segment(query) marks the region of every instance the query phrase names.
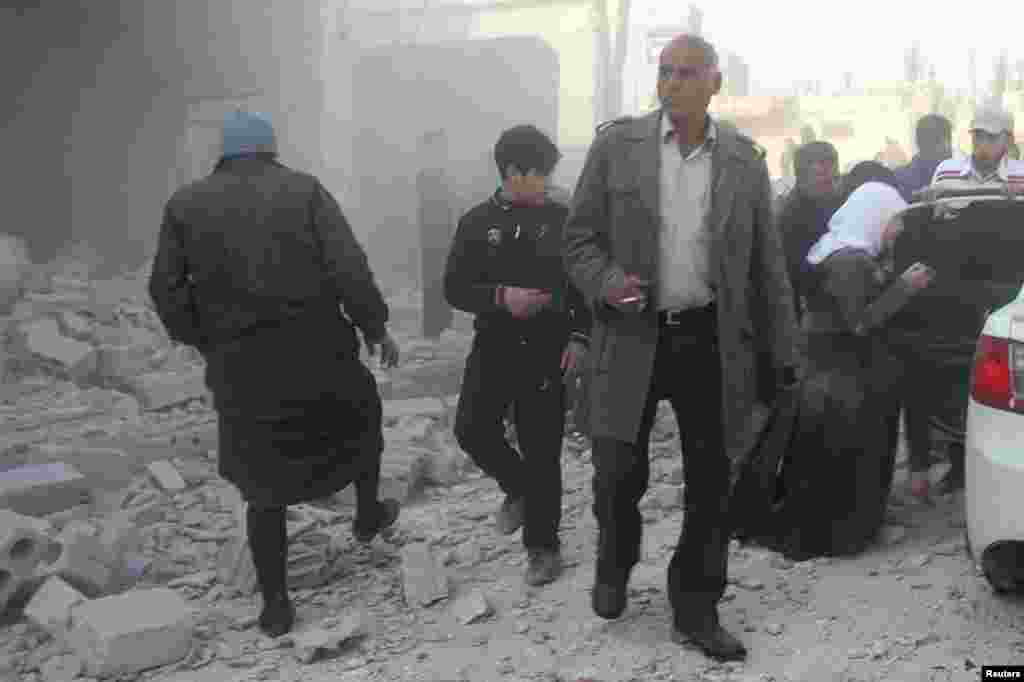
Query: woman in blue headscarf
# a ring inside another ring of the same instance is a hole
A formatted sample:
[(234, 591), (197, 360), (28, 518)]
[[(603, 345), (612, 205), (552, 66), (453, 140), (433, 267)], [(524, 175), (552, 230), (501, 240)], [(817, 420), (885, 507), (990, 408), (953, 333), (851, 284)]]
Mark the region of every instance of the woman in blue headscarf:
[(372, 354), (379, 351), (386, 367), (398, 363), (398, 347), (385, 330), (389, 312), (361, 248), (335, 200), (315, 177), (286, 168), (276, 160), (276, 140), (271, 122), (257, 114), (238, 111), (225, 118), (221, 156), (212, 174), (177, 191), (166, 206), (148, 291), (171, 338), (199, 348), (206, 362), (206, 378), (218, 414), (220, 475), (238, 487), (247, 504), (247, 533), (264, 601), (258, 624), (267, 635), (278, 636), (291, 629), (295, 615), (287, 590), (286, 506), (328, 496), (355, 482), (357, 496), (356, 539), (367, 542), (398, 518), (398, 502), (378, 499), (377, 492), (383, 446), (382, 407), (374, 376), (360, 360), (357, 327)]

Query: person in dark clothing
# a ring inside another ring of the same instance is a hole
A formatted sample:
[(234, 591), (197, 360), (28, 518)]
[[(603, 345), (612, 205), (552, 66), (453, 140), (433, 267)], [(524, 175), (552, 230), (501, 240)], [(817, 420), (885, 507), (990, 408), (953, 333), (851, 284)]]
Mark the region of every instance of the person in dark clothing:
[(952, 156), (952, 125), (946, 117), (938, 114), (928, 114), (918, 120), (915, 131), (915, 136), (918, 152), (908, 164), (896, 170), (897, 187), (906, 202), (912, 201), (915, 193), (931, 184), (936, 169), (940, 163)]
[(787, 269), (793, 289), (795, 310), (798, 322), (804, 310), (802, 298), (809, 283), (808, 279), (811, 275), (811, 267), (806, 261), (806, 255), (811, 246), (828, 230), (827, 223), (840, 204), (837, 184), (838, 172), (838, 152), (832, 144), (824, 141), (815, 141), (797, 148), (794, 159), (797, 176), (797, 183), (793, 191), (787, 196), (777, 220), (787, 261)]
[[(819, 555), (846, 555), (863, 551), (881, 528), (887, 506), (899, 436), (901, 366), (890, 349), (886, 326), (865, 327), (867, 307), (894, 281), (888, 250), (901, 226), (898, 215), (907, 205), (896, 188), (892, 171), (870, 160), (853, 167), (844, 184), (845, 201), (829, 222), (829, 231), (816, 242), (806, 257), (818, 276), (807, 296), (807, 309), (803, 323), (808, 339), (808, 365), (800, 412), (799, 435), (783, 475), (791, 509), (780, 529), (780, 547), (791, 558), (800, 560)], [(907, 275), (915, 287), (922, 284), (916, 271)]]
[[(935, 369), (928, 360), (921, 339), (908, 334), (899, 334), (892, 337), (891, 346), (905, 365), (904, 412), (910, 469), (910, 493), (921, 501), (930, 497), (929, 472), (933, 447), (932, 433), (935, 409), (927, 407), (933, 403), (932, 388), (937, 376)], [(906, 201), (912, 201), (915, 193), (930, 186), (938, 165), (952, 156), (952, 125), (947, 118), (938, 114), (930, 114), (919, 118), (915, 133), (918, 153), (910, 163), (896, 171), (897, 187)]]
[(379, 352), (383, 366), (396, 366), (399, 348), (387, 332), (388, 308), (370, 270), (365, 255), (335, 200), (316, 178), (278, 163), (273, 127), (264, 116), (239, 110), (225, 118), (221, 158), (212, 174), (178, 190), (166, 204), (148, 289), (157, 312), (173, 340), (197, 347), (206, 362), (206, 379), (218, 414), (220, 475), (238, 487), (246, 504), (247, 533), (263, 598), (259, 627), (271, 637), (289, 632), (296, 616), (287, 591), (286, 506), (328, 497), (355, 481), (358, 505), (352, 532), (365, 543), (398, 519), (398, 502), (377, 498), (383, 444), (382, 407), (374, 376), (359, 358), (358, 327), (372, 355)]
[[(496, 481), (506, 496), (495, 518), (500, 533), (511, 534), (523, 525), (523, 542), (529, 558), (525, 581), (534, 586), (552, 582), (561, 572), (559, 531), (562, 493), (561, 455), (565, 421), (565, 378), (572, 376), (589, 340), (590, 314), (578, 292), (570, 285), (561, 259), (562, 235), (569, 208), (549, 198), (546, 181), (561, 156), (552, 141), (534, 126), (517, 126), (502, 133), (493, 154), (504, 186), (460, 219), (447, 263), (444, 284), (446, 299), (456, 308), (475, 315), (475, 337), (466, 365), (454, 429), (458, 442), (478, 466)], [(519, 453), (508, 444), (503, 421), (512, 405)]]

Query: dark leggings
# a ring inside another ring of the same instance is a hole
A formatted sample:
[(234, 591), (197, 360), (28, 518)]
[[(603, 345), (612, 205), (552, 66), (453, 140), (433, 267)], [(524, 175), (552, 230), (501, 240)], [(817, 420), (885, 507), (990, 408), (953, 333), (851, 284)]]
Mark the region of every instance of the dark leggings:
[[(249, 503), (246, 514), (247, 534), (264, 602), (276, 600), (287, 595), (287, 551), (286, 506), (257, 506)], [(357, 517), (371, 520), (377, 509), (377, 491), (379, 479), (379, 467), (373, 466), (356, 481)]]

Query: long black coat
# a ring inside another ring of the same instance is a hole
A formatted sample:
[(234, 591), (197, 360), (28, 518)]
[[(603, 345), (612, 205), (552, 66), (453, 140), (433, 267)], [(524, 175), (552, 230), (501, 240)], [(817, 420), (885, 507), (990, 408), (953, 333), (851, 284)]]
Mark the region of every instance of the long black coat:
[(323, 496), (343, 488), (378, 458), (382, 450), (381, 404), (373, 376), (360, 360), (355, 326), (371, 341), (384, 336), (388, 310), (363, 252), (335, 200), (313, 176), (288, 169), (267, 157), (247, 157), (222, 162), (214, 173), (177, 191), (166, 206), (149, 287), (155, 307), (172, 338), (197, 347), (206, 359), (206, 378), (219, 414), (220, 474), (239, 487), (246, 500), (259, 505), (290, 504)]

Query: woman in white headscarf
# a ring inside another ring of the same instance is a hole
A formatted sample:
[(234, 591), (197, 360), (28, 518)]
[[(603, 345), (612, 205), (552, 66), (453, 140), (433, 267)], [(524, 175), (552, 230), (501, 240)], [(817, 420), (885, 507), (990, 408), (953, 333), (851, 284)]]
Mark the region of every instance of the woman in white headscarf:
[(828, 223), (829, 230), (811, 247), (806, 259), (812, 270), (803, 323), (807, 336), (807, 365), (801, 400), (797, 439), (790, 449), (784, 475), (785, 496), (776, 547), (797, 560), (823, 555), (849, 555), (865, 550), (882, 526), (892, 478), (899, 427), (900, 404), (896, 390), (900, 367), (887, 345), (884, 329), (864, 324), (866, 309), (892, 279), (888, 246), (901, 229), (898, 215), (907, 205), (896, 188), (894, 173), (877, 162), (864, 162), (854, 167), (844, 181), (844, 202)]

